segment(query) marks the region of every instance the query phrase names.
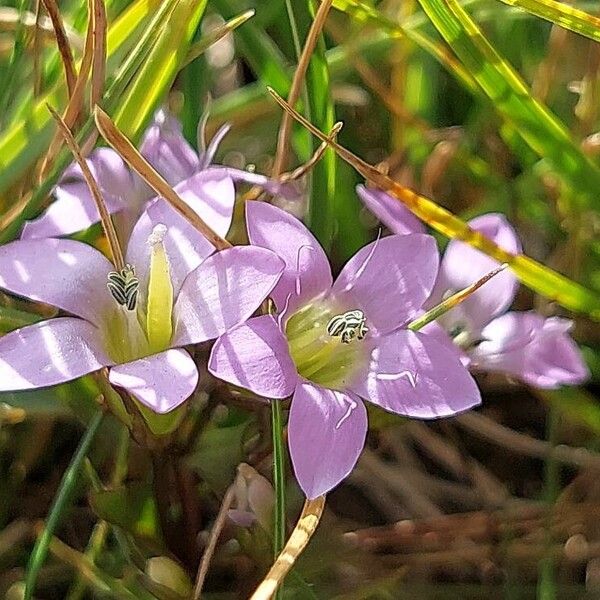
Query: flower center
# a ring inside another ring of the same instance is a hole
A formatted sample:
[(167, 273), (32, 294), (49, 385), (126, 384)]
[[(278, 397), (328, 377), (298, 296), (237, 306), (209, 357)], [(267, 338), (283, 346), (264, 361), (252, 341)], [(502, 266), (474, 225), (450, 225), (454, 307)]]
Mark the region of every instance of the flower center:
[(342, 312), (333, 303), (323, 300), (317, 300), (293, 314), (286, 323), (285, 332), (291, 356), (300, 375), (317, 384), (334, 389), (344, 389), (358, 368), (365, 364), (368, 359), (368, 346), (360, 343), (369, 331), (364, 313), (358, 309)]
[(127, 264), (121, 271), (111, 271), (108, 275), (107, 286), (117, 305), (106, 315), (105, 328), (105, 340), (107, 351), (116, 362), (123, 363), (168, 349), (172, 334), (173, 289), (168, 259), (163, 242), (167, 227), (160, 224), (154, 228), (146, 243), (151, 247), (147, 289), (144, 297), (140, 297), (141, 291), (139, 281), (135, 274), (134, 266)]

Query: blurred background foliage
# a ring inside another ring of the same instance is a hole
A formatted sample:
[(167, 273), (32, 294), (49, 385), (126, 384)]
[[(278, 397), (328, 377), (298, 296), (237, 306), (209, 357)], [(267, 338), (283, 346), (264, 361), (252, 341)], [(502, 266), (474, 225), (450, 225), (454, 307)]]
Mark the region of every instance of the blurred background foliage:
[[(521, 234), (525, 253), (581, 285), (597, 308), (572, 313), (522, 286), (516, 307), (570, 316), (593, 377), (587, 388), (540, 392), (492, 375), (480, 380), (484, 404), (479, 412), (436, 423), (411, 422), (373, 410), (367, 450), (349, 480), (332, 494), (319, 532), (286, 583), (283, 598), (580, 598), (600, 595), (599, 471), (600, 285), (600, 25), (597, 2), (576, 1), (566, 5), (546, 0), (384, 0), (336, 0), (311, 61), (301, 96), (302, 112), (324, 132), (339, 120), (345, 123), (337, 141), (401, 183), (466, 219), (490, 211), (505, 213)], [(257, 400), (207, 378), (192, 401), (185, 421), (165, 452), (131, 443), (122, 424), (105, 418), (80, 463), (71, 462), (81, 439), (82, 426), (97, 419), (98, 381), (91, 376), (53, 389), (0, 395), (0, 592), (10, 599), (23, 598), (23, 583), (33, 544), (51, 507), (58, 521), (38, 566), (35, 598), (187, 598), (222, 497), (243, 461), (270, 479), (271, 461), (269, 409)], [(316, 6), (308, 0), (247, 1), (243, 0), (106, 0), (108, 23), (106, 83), (101, 103), (127, 135), (138, 142), (156, 109), (165, 104), (181, 120), (188, 142), (197, 145), (196, 128), (210, 95), (209, 137), (225, 121), (233, 125), (217, 156), (219, 163), (271, 173), (281, 112), (265, 91), (268, 85), (285, 97)], [(0, 7), (0, 241), (15, 239), (24, 220), (38, 214), (71, 156), (63, 149), (44, 179), (38, 182), (38, 169), (52, 139), (53, 127), (46, 103), (63, 110), (67, 100), (62, 64), (48, 23), (35, 34), (36, 1), (4, 2)], [(329, 150), (304, 181), (304, 200), (284, 207), (305, 217), (338, 268), (359, 247), (376, 236), (380, 224), (361, 207), (354, 188), (363, 179)], [(271, 562), (271, 529), (257, 524), (245, 529), (227, 522), (202, 597), (220, 599), (247, 597)], [(0, 331), (6, 332), (49, 315), (48, 308), (0, 295)], [(59, 5), (77, 62), (81, 57), (87, 22), (86, 3), (66, 0)], [(287, 171), (307, 160), (318, 143), (296, 125)], [(215, 31), (250, 8), (256, 14), (213, 45)], [(288, 520), (293, 523), (303, 498), (288, 476)], [(78, 474), (58, 505), (52, 502), (66, 469)], [(81, 140), (91, 131), (91, 118), (84, 111), (77, 125)], [(242, 242), (241, 210), (229, 238)], [(98, 244), (99, 226), (80, 236)]]

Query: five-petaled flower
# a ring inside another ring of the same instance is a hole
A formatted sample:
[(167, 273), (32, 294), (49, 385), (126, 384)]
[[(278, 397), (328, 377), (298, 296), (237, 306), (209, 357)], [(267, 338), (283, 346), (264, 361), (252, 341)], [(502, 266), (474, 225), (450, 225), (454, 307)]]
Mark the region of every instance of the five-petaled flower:
[[(196, 387), (198, 373), (195, 363), (183, 346), (213, 339), (248, 318), (262, 303), (278, 280), (284, 268), (282, 260), (272, 251), (248, 246), (238, 246), (215, 253), (212, 245), (164, 200), (159, 198), (151, 203), (132, 230), (125, 258), (127, 266), (119, 272), (100, 252), (82, 242), (54, 238), (19, 240), (0, 247), (0, 287), (18, 295), (53, 305), (73, 316), (62, 316), (13, 331), (0, 339), (0, 391), (21, 390), (58, 384), (109, 366), (109, 379), (115, 385), (126, 389), (140, 402), (156, 413), (170, 412), (188, 398)], [(216, 202), (196, 207), (216, 233), (224, 237), (230, 225), (233, 208)]]
[[(205, 148), (197, 153), (183, 137), (181, 125), (177, 119), (163, 110), (158, 110), (153, 122), (145, 133), (140, 146), (140, 152), (146, 159), (189, 204), (201, 206), (205, 200), (218, 199), (221, 205), (233, 206), (235, 199), (234, 182), (238, 181), (260, 186), (274, 194), (296, 195), (294, 188), (288, 184), (281, 184), (262, 175), (239, 169), (213, 164), (218, 145), (229, 130), (229, 125), (222, 126), (207, 146), (204, 142), (204, 120), (199, 124), (199, 148)], [(67, 236), (87, 228), (99, 221), (99, 214), (80, 167), (74, 162), (64, 173), (54, 192), (55, 200), (41, 216), (24, 224), (21, 239)], [(146, 203), (154, 197), (154, 192), (136, 173), (131, 171), (119, 155), (110, 148), (98, 148), (91, 153), (87, 163), (98, 185), (110, 213), (119, 215), (119, 228), (127, 235), (145, 208)]]
[[(501, 372), (517, 378), (531, 385), (543, 388), (556, 388), (562, 385), (579, 385), (590, 376), (579, 349), (568, 333), (572, 325), (569, 320), (557, 317), (545, 317), (533, 311), (519, 312), (507, 311), (514, 300), (518, 287), (518, 279), (508, 270), (495, 276), (467, 299), (441, 317), (438, 322), (423, 329), (449, 347), (447, 335), (463, 353), (461, 358), (475, 370)], [(436, 283), (426, 306), (430, 308), (450, 295), (468, 286), (499, 266), (498, 262), (461, 241), (451, 239), (442, 258)], [(359, 186), (357, 192), (367, 207), (374, 212), (391, 231), (402, 234), (423, 230), (423, 225), (399, 202), (384, 192)], [(469, 221), (469, 226), (484, 235), (506, 251), (514, 254), (521, 253), (521, 243), (514, 229), (502, 214), (489, 213)]]
[(456, 355), (428, 336), (409, 330), (406, 326), (418, 313), (433, 288), (438, 268), (438, 252), (432, 236), (418, 234), (390, 236), (363, 247), (345, 266), (334, 283), (326, 255), (316, 240), (301, 222), (278, 208), (262, 203), (248, 202), (246, 213), (249, 238), (253, 246), (273, 250), (286, 262), (285, 271), (271, 294), (278, 313), (253, 318), (222, 335), (213, 346), (208, 368), (215, 376), (269, 398), (280, 399), (293, 395), (288, 425), (289, 446), (296, 477), (307, 498), (314, 498), (332, 489), (352, 470), (364, 445), (367, 428), (367, 416), (362, 397), (387, 410), (403, 415), (422, 418), (445, 417), (468, 409), (481, 402), (477, 386)]

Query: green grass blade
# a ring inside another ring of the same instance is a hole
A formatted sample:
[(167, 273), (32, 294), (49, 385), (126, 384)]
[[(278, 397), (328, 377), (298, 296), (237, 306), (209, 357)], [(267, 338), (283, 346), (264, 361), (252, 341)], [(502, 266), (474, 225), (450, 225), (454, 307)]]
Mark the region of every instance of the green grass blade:
[(516, 7), (568, 30), (578, 33), (595, 41), (600, 41), (600, 18), (567, 4), (553, 0), (499, 0), (510, 6)]
[(577, 190), (579, 205), (583, 208), (600, 206), (598, 191), (600, 187), (600, 170), (580, 149), (574, 142), (564, 124), (542, 104), (533, 98), (522, 79), (487, 40), (477, 25), (456, 0), (418, 0), (422, 7), (433, 23), (500, 114), (514, 127), (535, 153), (547, 160), (558, 176), (573, 190)]
[[(311, 189), (309, 198), (308, 225), (323, 246), (326, 251), (330, 249), (338, 226), (343, 227), (346, 223), (337, 219), (336, 210), (336, 166), (337, 158), (332, 150), (328, 149), (321, 160), (316, 164), (311, 174)], [(321, 33), (310, 60), (305, 81), (308, 104), (306, 112), (312, 122), (325, 131), (330, 131), (335, 123), (335, 108), (331, 97), (330, 78), (325, 52), (325, 43)], [(315, 12), (312, 0), (307, 0), (290, 4), (293, 11), (290, 16), (301, 40), (305, 40), (312, 24)]]
[[(37, 100), (27, 112), (26, 117), (12, 124), (0, 137), (0, 197), (4, 196), (9, 188), (24, 175), (46, 149), (51, 139), (53, 128), (51, 116), (46, 107), (46, 103), (58, 107), (65, 101), (66, 93), (62, 81)], [(131, 50), (136, 38), (134, 34), (156, 10), (161, 5), (160, 0), (137, 0), (123, 12), (107, 30), (107, 69), (108, 73), (115, 69), (118, 62)]]
[(102, 422), (104, 415), (103, 411), (98, 410), (92, 419), (61, 481), (45, 524), (44, 531), (37, 540), (29, 560), (25, 582), (24, 600), (31, 600), (39, 573), (47, 555), (52, 537), (69, 505), (77, 482), (83, 461)]
[(181, 0), (175, 7), (168, 22), (165, 26), (134, 81), (120, 101), (120, 106), (114, 117), (115, 124), (129, 137), (135, 139), (139, 136), (157, 108), (165, 93), (171, 86), (181, 66), (183, 65), (196, 29), (205, 9), (207, 0)]

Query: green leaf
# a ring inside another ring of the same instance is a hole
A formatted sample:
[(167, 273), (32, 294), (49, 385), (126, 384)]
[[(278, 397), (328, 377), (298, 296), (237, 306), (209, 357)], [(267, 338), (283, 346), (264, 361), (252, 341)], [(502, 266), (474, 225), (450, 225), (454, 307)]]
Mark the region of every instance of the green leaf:
[(119, 527), (137, 537), (156, 539), (160, 536), (158, 524), (158, 512), (151, 486), (147, 484), (138, 482), (120, 486), (112, 489), (97, 490), (90, 493), (90, 503), (94, 511), (99, 518)]

